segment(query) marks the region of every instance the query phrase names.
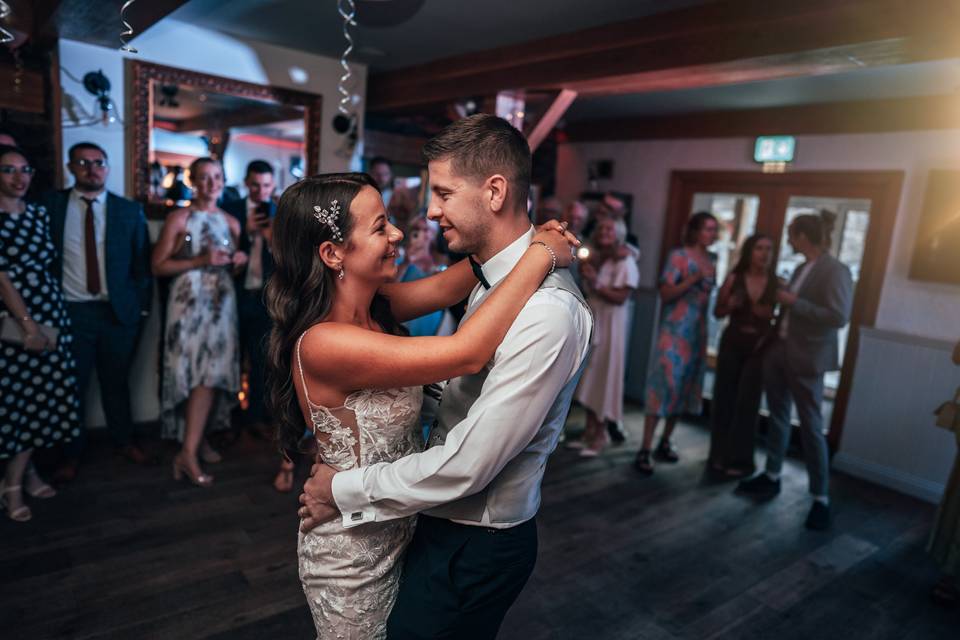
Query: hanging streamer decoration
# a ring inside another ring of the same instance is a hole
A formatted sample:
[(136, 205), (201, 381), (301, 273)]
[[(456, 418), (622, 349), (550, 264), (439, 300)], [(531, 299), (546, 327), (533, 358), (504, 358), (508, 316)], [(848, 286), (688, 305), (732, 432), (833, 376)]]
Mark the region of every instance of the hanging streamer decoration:
[(352, 76), (352, 72), (348, 58), (354, 47), (354, 42), (350, 30), (350, 26), (356, 26), (356, 8), (354, 0), (338, 0), (338, 11), (343, 20), (343, 33), (348, 45), (340, 57), (340, 63), (345, 73), (339, 78), (338, 91), (341, 96), (338, 109), (342, 115), (350, 119), (351, 127), (356, 125), (356, 116), (352, 111), (353, 99), (347, 85)]
[(135, 33), (131, 25), (127, 20), (125, 14), (129, 7), (133, 5), (136, 0), (128, 0), (121, 6), (120, 14), (121, 22), (124, 28), (120, 35), (120, 38), (122, 45), (119, 50), (126, 52), (135, 54), (139, 52), (136, 48), (129, 44), (129, 41)]
[[(0, 44), (6, 44), (14, 41), (14, 37), (12, 33), (0, 25)], [(11, 9), (9, 5), (2, 0), (0, 0), (0, 21), (4, 21), (11, 15)]]

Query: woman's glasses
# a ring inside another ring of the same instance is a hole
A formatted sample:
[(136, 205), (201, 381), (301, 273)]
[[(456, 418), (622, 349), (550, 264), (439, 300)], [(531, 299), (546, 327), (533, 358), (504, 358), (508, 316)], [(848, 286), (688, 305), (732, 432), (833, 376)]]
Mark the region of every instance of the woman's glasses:
[(36, 170), (32, 166), (26, 165), (18, 167), (14, 165), (0, 165), (0, 174), (5, 175), (13, 175), (19, 172), (24, 175), (33, 175)]

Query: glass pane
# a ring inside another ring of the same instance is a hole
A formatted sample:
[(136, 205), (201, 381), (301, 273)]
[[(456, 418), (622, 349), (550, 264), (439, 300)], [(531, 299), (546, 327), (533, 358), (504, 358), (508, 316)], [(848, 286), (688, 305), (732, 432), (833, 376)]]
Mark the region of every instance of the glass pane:
[[(737, 250), (746, 238), (756, 230), (759, 196), (751, 194), (711, 193), (697, 193), (694, 197), (691, 214), (700, 211), (708, 211), (716, 217), (719, 223), (719, 233), (717, 242), (709, 249), (717, 255), (717, 282), (721, 284), (738, 258)], [(708, 316), (708, 356), (712, 357), (716, 356), (720, 336), (727, 320), (714, 319), (713, 310), (716, 300), (716, 288), (711, 295)], [(712, 397), (713, 376), (711, 370), (704, 381), (704, 396)]]
[(192, 85), (165, 85), (154, 82), (152, 94), (150, 149), (150, 201), (184, 205), (193, 196), (186, 169), (194, 159), (204, 156), (214, 156), (222, 161), (225, 185), (222, 201), (243, 197), (246, 193), (244, 182), (247, 165), (253, 160), (265, 160), (273, 169), (277, 195), (304, 175), (305, 166), (305, 113), (303, 107), (216, 92)]

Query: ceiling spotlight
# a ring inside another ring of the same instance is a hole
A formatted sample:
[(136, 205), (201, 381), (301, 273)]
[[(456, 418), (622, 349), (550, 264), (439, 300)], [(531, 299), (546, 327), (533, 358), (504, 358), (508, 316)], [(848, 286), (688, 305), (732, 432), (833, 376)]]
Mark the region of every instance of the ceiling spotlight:
[(289, 76), (292, 82), (302, 85), (307, 83), (309, 79), (309, 75), (307, 71), (300, 67), (296, 66), (293, 66), (288, 69)]

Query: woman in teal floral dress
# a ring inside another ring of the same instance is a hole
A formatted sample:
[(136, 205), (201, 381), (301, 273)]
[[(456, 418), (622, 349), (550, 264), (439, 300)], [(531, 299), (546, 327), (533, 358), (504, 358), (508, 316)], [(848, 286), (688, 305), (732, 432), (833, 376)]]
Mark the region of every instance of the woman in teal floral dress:
[[(660, 280), (660, 292), (662, 303), (659, 332), (648, 377), (645, 398), (645, 424), (642, 446), (635, 460), (635, 468), (645, 474), (653, 473), (652, 457), (667, 462), (676, 462), (679, 458), (670, 440), (677, 418), (684, 413), (700, 413), (702, 384), (706, 361), (707, 333), (707, 310), (711, 292), (716, 283), (714, 256), (707, 250), (717, 239), (718, 223), (714, 216), (705, 211), (693, 215), (687, 223), (683, 246), (672, 251), (666, 261)], [(667, 421), (657, 449), (650, 455), (655, 430), (661, 416)]]

